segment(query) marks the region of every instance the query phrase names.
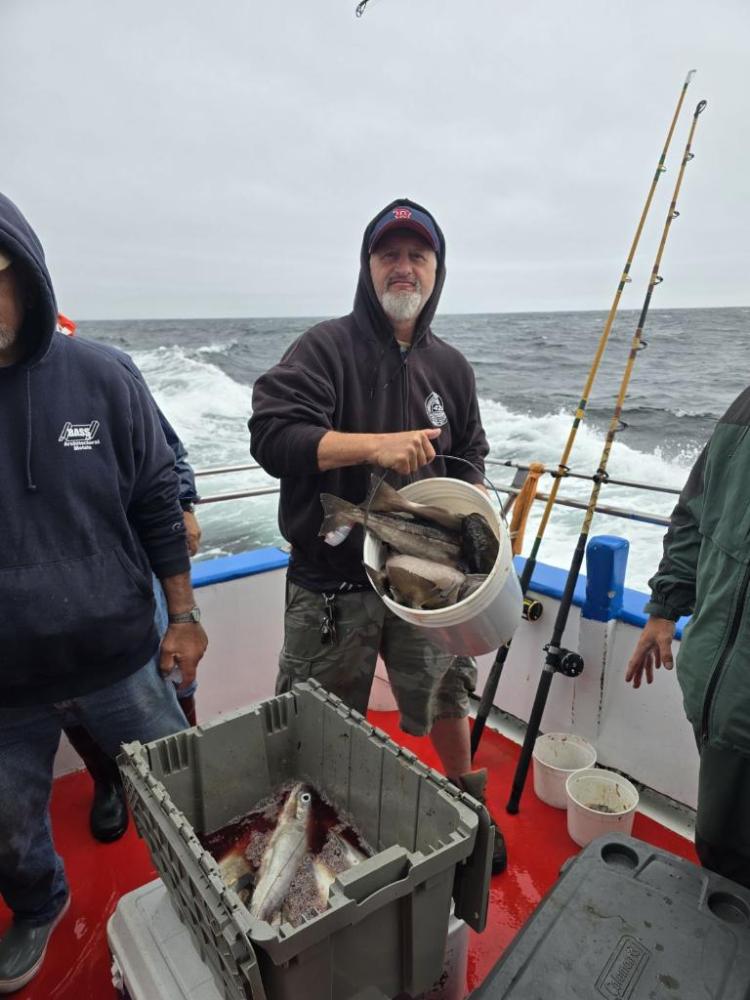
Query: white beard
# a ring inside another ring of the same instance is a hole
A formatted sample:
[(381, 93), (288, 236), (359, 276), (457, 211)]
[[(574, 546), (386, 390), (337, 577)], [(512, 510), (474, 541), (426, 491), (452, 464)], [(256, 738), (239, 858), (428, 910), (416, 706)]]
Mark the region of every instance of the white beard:
[(387, 291), (383, 293), (381, 304), (386, 315), (394, 322), (410, 322), (418, 316), (422, 306), (421, 289), (418, 284), (414, 291), (403, 291), (397, 292)]
[(5, 351), (12, 347), (16, 340), (16, 332), (10, 329), (6, 324), (0, 323), (0, 351)]

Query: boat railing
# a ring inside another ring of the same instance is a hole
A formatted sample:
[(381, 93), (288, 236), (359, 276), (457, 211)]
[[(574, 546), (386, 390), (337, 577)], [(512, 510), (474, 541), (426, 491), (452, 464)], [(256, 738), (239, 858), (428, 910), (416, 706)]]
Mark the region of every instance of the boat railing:
[[(643, 523), (664, 526), (669, 525), (669, 518), (659, 514), (606, 504), (598, 504), (595, 509), (597, 513)], [(196, 502), (201, 505), (243, 499), (249, 499), (279, 493), (279, 486), (265, 486), (203, 496)], [(510, 496), (517, 494), (520, 487), (519, 481), (530, 466), (509, 460), (486, 459), (487, 466), (512, 468), (516, 470), (516, 480), (510, 484), (494, 483), (497, 492)], [(607, 477), (607, 484), (645, 491), (674, 495), (680, 494), (679, 489), (662, 485)], [(261, 471), (260, 465), (250, 463), (195, 470), (195, 477), (212, 477), (244, 472)], [(556, 505), (583, 510), (587, 509), (587, 504), (583, 499), (558, 495), (555, 501)], [(592, 475), (567, 471), (564, 478), (593, 481)], [(549, 494), (539, 491), (534, 499), (539, 502), (547, 502)], [(551, 468), (543, 474), (553, 476), (557, 471)]]

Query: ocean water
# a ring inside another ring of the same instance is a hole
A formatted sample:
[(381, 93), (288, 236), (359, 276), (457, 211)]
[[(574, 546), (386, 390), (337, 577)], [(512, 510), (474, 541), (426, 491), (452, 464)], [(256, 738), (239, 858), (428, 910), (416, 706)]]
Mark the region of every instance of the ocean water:
[[(623, 416), (628, 428), (618, 435), (609, 463), (610, 476), (680, 488), (718, 418), (750, 379), (750, 308), (651, 311), (645, 333), (648, 349), (638, 355)], [(253, 381), (279, 359), (287, 345), (314, 322), (314, 318), (81, 322), (79, 334), (111, 343), (131, 353), (142, 370), (157, 401), (185, 443), (195, 469), (250, 463), (248, 423)], [(571, 312), (440, 316), (433, 329), (465, 354), (475, 368), (483, 420), (494, 459), (557, 465), (603, 324), (605, 313)], [(617, 318), (569, 464), (573, 471), (590, 475), (596, 469), (638, 314), (627, 310)], [(276, 522), (276, 495), (210, 504), (198, 510), (204, 534), (201, 559), (282, 542)], [(618, 534), (630, 540), (627, 585), (643, 590), (659, 561), (663, 528), (597, 514), (591, 534)], [(567, 567), (580, 530), (584, 512), (557, 507), (550, 521), (539, 555), (541, 561)], [(675, 497), (609, 485), (603, 488), (599, 502), (668, 516)], [(199, 491), (203, 497), (274, 484), (264, 472), (256, 471), (199, 478)], [(565, 479), (559, 495), (588, 499), (592, 483)], [(532, 544), (544, 504), (536, 504), (526, 533), (525, 552)], [(489, 467), (490, 475), (498, 485), (510, 484), (514, 470)], [(546, 492), (551, 479), (541, 480)]]

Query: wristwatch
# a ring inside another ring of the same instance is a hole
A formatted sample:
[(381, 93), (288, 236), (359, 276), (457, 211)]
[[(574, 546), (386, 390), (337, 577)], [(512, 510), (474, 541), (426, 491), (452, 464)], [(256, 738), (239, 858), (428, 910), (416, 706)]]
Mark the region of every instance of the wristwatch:
[(200, 610), (198, 606), (194, 606), (190, 611), (168, 615), (168, 621), (170, 624), (193, 623), (199, 623), (201, 619)]

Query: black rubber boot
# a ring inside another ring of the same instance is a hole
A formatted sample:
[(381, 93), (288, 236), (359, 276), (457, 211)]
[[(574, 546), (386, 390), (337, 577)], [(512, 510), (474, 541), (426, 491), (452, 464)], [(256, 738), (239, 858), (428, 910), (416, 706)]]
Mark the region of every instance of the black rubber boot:
[(89, 822), (92, 835), (99, 841), (105, 843), (109, 843), (121, 838), (127, 829), (129, 815), (124, 790), (118, 773), (108, 782), (96, 782), (94, 786), (94, 796), (90, 812)]
[(59, 914), (50, 923), (40, 926), (32, 926), (22, 921), (14, 922), (0, 940), (0, 994), (9, 994), (21, 989), (37, 974), (42, 965), (51, 933), (62, 919), (71, 903), (69, 895)]
[(117, 765), (98, 745), (83, 726), (65, 727), (65, 732), (72, 745), (84, 762), (94, 782), (94, 796), (91, 807), (89, 821), (91, 833), (100, 842), (109, 843), (119, 839), (126, 831), (128, 824), (128, 812), (126, 799)]
[[(487, 808), (485, 793), (487, 782), (487, 770), (483, 768), (463, 775), (454, 782), (457, 786), (477, 800)], [(507, 866), (507, 851), (504, 837), (497, 821), (490, 811), (490, 816), (494, 829), (494, 836), (492, 860), (492, 874), (497, 875), (504, 871)]]

